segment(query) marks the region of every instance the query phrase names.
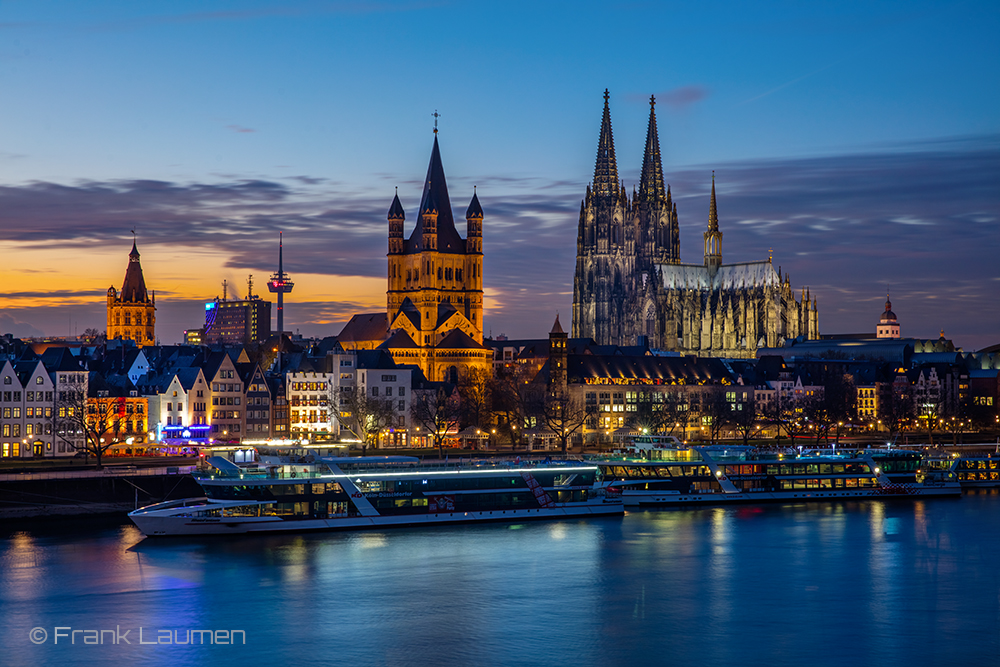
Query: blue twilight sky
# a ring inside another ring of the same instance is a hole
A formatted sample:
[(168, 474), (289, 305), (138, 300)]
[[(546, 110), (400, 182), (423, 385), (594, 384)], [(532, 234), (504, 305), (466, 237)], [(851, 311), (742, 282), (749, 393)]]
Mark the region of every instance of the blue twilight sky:
[(487, 333), (541, 337), (558, 311), (569, 320), (578, 205), (592, 176), (604, 89), (608, 87), (620, 175), (630, 189), (638, 181), (651, 93), (656, 95), (663, 166), (679, 206), (682, 260), (700, 262), (711, 170), (716, 169), (724, 261), (757, 260), (772, 250), (797, 290), (807, 286), (818, 299), (823, 333), (873, 331), (888, 286), (905, 335), (936, 337), (940, 329), (969, 351), (1000, 341), (1000, 266), (1000, 2), (529, 3), (391, 2), (61, 2), (8, 0), (0, 4), (0, 257), (7, 293), (0, 296), (0, 332), (61, 334), (104, 325), (104, 291), (122, 280), (133, 225), (137, 230), (148, 286), (158, 291), (158, 335), (168, 344), (201, 323), (203, 301), (221, 292), (221, 280), (243, 287), (250, 272), (259, 287), (274, 268), (276, 230), (285, 229), (286, 265), (297, 284), (286, 308), (286, 326), (310, 335), (335, 335), (351, 313), (384, 309), (386, 210), (397, 185), (411, 228), (431, 146), (432, 111), (440, 111), (441, 149), (454, 207), (462, 214), (476, 184), (485, 212)]

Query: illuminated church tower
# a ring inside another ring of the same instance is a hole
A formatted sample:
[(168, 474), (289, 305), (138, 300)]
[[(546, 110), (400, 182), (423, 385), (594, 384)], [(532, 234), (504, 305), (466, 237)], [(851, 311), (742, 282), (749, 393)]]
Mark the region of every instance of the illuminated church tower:
[(456, 229), (435, 128), (434, 141), (415, 226), (408, 239), (404, 238), (405, 213), (397, 193), (392, 202), (388, 214), (387, 318), (390, 336), (381, 347), (389, 351), (397, 362), (418, 364), (430, 380), (454, 380), (461, 369), (471, 366), (488, 368), (490, 352), (482, 346), (483, 288), (482, 265), (483, 210), (475, 192), (466, 212), (467, 238), (463, 239)]
[(107, 294), (107, 340), (115, 339), (132, 340), (139, 347), (155, 344), (155, 293), (151, 297), (147, 292), (140, 262), (140, 255), (134, 241), (121, 291), (118, 294), (113, 286), (109, 287)]

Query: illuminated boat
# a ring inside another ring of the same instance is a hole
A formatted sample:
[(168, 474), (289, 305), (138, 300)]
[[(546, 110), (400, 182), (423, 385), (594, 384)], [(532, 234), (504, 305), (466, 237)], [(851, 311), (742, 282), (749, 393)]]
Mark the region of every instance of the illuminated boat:
[(621, 497), (595, 484), (599, 469), (595, 464), (576, 461), (545, 462), (512, 460), (453, 461), (422, 462), (414, 457), (392, 456), (388, 457), (326, 457), (314, 463), (295, 463), (286, 458), (264, 457), (259, 468), (243, 468), (218, 456), (207, 459), (214, 469), (193, 475), (204, 491), (205, 497), (158, 503), (132, 511), (129, 516), (146, 536), (270, 533), (497, 521), (623, 515)]
[(954, 470), (960, 485), (964, 488), (991, 487), (1000, 487), (1000, 453), (990, 453), (992, 454), (968, 455), (950, 455), (944, 454), (931, 458), (930, 463), (933, 468)]
[(939, 496), (960, 496), (961, 490), (954, 467), (930, 466), (920, 452), (894, 449), (800, 451), (796, 450), (764, 451), (742, 446), (688, 446), (662, 443), (651, 437), (635, 439), (631, 447), (607, 457), (589, 458), (601, 468), (603, 484), (609, 493), (621, 494), (626, 507), (658, 507), (680, 505), (709, 505), (779, 501), (804, 501), (846, 499), (909, 498)]

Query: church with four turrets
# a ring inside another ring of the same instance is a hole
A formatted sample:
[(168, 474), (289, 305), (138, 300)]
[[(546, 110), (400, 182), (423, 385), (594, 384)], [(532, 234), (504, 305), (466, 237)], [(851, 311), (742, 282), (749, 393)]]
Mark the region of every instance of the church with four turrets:
[(475, 191), (466, 212), (466, 239), (456, 229), (435, 127), (434, 142), (414, 228), (408, 238), (404, 236), (405, 212), (397, 192), (388, 211), (387, 307), (385, 313), (355, 315), (337, 338), (344, 349), (380, 349), (388, 352), (397, 363), (419, 366), (428, 380), (454, 382), (469, 369), (490, 370), (492, 361), (492, 351), (483, 346), (483, 262), (482, 239), (484, 213)]
[(677, 206), (664, 182), (655, 111), (655, 99), (651, 98), (649, 122), (639, 188), (630, 196), (618, 176), (609, 106), (609, 95), (606, 91), (593, 184), (588, 185), (580, 210), (574, 290), (572, 337), (591, 338), (601, 345), (634, 345), (644, 336), (650, 347), (697, 356), (753, 358), (759, 348), (780, 346), (787, 338), (819, 338), (817, 302), (805, 289), (799, 299), (793, 292), (788, 275), (775, 270), (770, 260), (728, 264), (722, 262), (722, 232), (719, 227), (714, 172), (702, 264), (681, 263)]

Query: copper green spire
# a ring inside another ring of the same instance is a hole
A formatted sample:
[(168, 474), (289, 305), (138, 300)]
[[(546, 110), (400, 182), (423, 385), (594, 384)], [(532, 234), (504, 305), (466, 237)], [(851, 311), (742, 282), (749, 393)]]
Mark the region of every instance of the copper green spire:
[(619, 186), (609, 107), (609, 93), (607, 88), (604, 93), (604, 107), (594, 177), (594, 196), (609, 197), (617, 194)]
[(655, 96), (650, 96), (650, 113), (639, 190), (639, 200), (650, 202), (660, 201), (666, 197), (655, 113)]

